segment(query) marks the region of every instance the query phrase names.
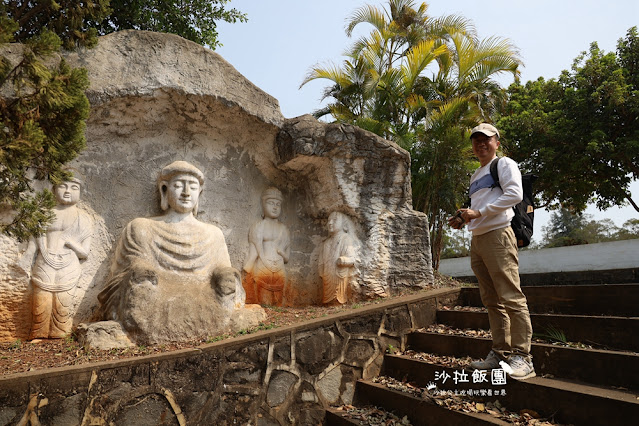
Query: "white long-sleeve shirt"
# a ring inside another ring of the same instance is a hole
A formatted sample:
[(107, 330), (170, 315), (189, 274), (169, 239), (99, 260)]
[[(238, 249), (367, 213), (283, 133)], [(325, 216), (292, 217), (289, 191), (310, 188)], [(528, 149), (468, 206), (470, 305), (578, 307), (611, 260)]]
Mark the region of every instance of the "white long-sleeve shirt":
[(471, 200), (471, 209), (480, 211), (481, 216), (469, 222), (468, 229), (475, 235), (481, 235), (491, 231), (509, 226), (514, 213), (512, 208), (523, 199), (523, 191), (521, 173), (516, 163), (508, 157), (502, 157), (498, 163), (497, 168), (501, 190), (499, 187), (489, 188), (494, 182), (490, 173), (490, 163), (477, 169), (471, 178), (470, 196)]

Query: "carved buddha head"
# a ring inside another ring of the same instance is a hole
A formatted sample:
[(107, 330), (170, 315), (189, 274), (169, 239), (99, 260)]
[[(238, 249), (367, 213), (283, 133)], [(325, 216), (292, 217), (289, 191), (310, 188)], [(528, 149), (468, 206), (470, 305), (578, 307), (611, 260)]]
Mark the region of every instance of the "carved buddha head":
[(204, 175), (198, 168), (185, 161), (176, 161), (163, 168), (158, 179), (158, 186), (160, 193), (162, 211), (172, 209), (180, 213), (185, 213), (192, 212), (197, 216), (199, 197), (202, 191), (204, 182)]
[(334, 235), (340, 232), (348, 232), (348, 224), (343, 213), (335, 211), (330, 214), (327, 223), (327, 229), (330, 235)]
[(81, 190), (84, 182), (79, 172), (70, 168), (66, 171), (73, 173), (73, 177), (67, 181), (64, 181), (56, 185), (54, 185), (52, 189), (58, 205), (74, 205), (80, 200)]
[(262, 203), (263, 217), (274, 219), (278, 219), (281, 213), (281, 209), (283, 198), (281, 191), (274, 187), (270, 187), (263, 191), (261, 199)]

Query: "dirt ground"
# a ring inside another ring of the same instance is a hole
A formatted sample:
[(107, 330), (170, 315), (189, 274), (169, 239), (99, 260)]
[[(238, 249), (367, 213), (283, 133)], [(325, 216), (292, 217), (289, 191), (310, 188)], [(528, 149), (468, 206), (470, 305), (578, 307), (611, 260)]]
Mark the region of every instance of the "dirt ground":
[[(133, 348), (104, 350), (86, 349), (79, 345), (72, 335), (64, 339), (38, 339), (31, 341), (0, 342), (0, 376), (49, 368), (85, 364), (94, 362), (123, 359), (161, 353), (181, 349), (197, 347), (201, 345), (234, 337), (238, 335), (300, 323), (305, 321), (378, 303), (392, 299), (378, 299), (374, 300), (331, 307), (313, 306), (302, 308), (277, 307), (265, 306), (268, 319), (253, 329), (240, 332), (233, 335), (228, 334), (205, 340), (147, 346), (138, 346)], [(427, 289), (415, 291), (406, 291), (394, 297), (399, 297), (410, 294), (414, 294), (437, 288), (459, 286), (457, 282), (446, 277), (437, 276), (433, 285)]]

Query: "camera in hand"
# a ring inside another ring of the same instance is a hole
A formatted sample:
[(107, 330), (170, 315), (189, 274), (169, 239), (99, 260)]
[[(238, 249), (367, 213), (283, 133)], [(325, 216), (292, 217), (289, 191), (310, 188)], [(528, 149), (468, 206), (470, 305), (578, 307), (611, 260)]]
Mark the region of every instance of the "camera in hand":
[(456, 214), (448, 219), (449, 226), (454, 227), (452, 228), (458, 229), (464, 226), (465, 222), (465, 221), (462, 217), (462, 212), (457, 210)]

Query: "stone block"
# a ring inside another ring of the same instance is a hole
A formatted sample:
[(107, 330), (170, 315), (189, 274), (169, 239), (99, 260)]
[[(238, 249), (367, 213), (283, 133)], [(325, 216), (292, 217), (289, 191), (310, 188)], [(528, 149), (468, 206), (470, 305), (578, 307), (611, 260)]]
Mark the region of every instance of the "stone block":
[(305, 403), (319, 403), (319, 399), (315, 388), (312, 384), (307, 381), (302, 381), (298, 391), (299, 395), (298, 402)]
[(39, 420), (42, 424), (61, 425), (74, 425), (81, 424), (85, 406), (87, 399), (87, 394), (83, 392), (78, 394), (69, 396), (65, 398), (55, 399), (50, 400), (46, 406), (39, 409)]
[[(96, 393), (102, 394), (111, 392), (125, 384), (132, 387), (146, 386), (150, 385), (151, 367), (148, 362), (142, 362), (129, 365), (114, 365), (111, 367), (106, 367), (96, 370), (97, 377), (93, 387)], [(87, 380), (87, 388), (89, 383)]]
[(265, 369), (268, 356), (268, 341), (259, 341), (248, 343), (240, 347), (234, 347), (227, 350), (225, 356), (229, 362), (244, 362), (263, 366)]
[(138, 425), (143, 426), (160, 425), (178, 425), (180, 424), (177, 416), (170, 404), (164, 396), (152, 392), (151, 394), (141, 395), (123, 404), (113, 418), (113, 424), (124, 425)]
[(214, 412), (214, 421), (201, 424), (222, 425), (230, 425), (237, 424), (246, 425), (252, 423), (255, 416), (260, 406), (260, 399), (255, 396), (225, 393), (218, 402), (217, 408)]
[(13, 424), (17, 424), (22, 416), (22, 410), (25, 408), (21, 406), (17, 407), (4, 406), (0, 406), (0, 424), (6, 425)]
[(273, 357), (273, 362), (281, 362), (286, 363), (290, 362), (291, 358), (291, 349), (290, 336), (286, 336), (277, 339), (274, 344)]
[(337, 361), (342, 352), (344, 339), (334, 331), (325, 329), (314, 333), (298, 337), (295, 344), (296, 361), (300, 365), (310, 374), (319, 374), (332, 363)]
[(388, 333), (393, 333), (397, 334), (408, 331), (412, 328), (412, 323), (409, 311), (407, 306), (402, 306), (394, 308), (388, 309), (386, 313), (386, 319), (384, 323), (384, 331)]
[(320, 425), (324, 424), (325, 410), (318, 408), (312, 407), (314, 408), (304, 408), (295, 413), (291, 412), (292, 416), (297, 415), (297, 424), (304, 425)]
[(225, 367), (223, 381), (225, 385), (240, 384), (260, 384), (262, 381), (262, 369), (253, 364), (241, 363), (231, 363)]
[(332, 369), (323, 377), (317, 381), (316, 389), (325, 401), (329, 404), (333, 405), (337, 403), (340, 397), (341, 392), (340, 391), (342, 384), (342, 373), (341, 368), (338, 366)]
[(355, 317), (340, 321), (343, 328), (347, 333), (359, 335), (360, 334), (377, 335), (381, 325), (384, 315), (382, 312), (374, 312), (369, 314)]
[(380, 335), (378, 341), (380, 348), (383, 352), (393, 353), (396, 351), (403, 351), (402, 343), (402, 339), (399, 337), (394, 337), (386, 335)]
[(363, 379), (368, 380), (378, 376), (381, 374), (382, 367), (384, 359), (384, 355), (383, 352), (378, 352), (373, 360), (367, 365), (363, 371), (362, 376)]
[(267, 404), (271, 407), (276, 407), (284, 403), (291, 391), (292, 387), (296, 384), (299, 379), (295, 374), (285, 371), (279, 371), (275, 370), (269, 380), (266, 398)]
[(220, 359), (218, 355), (213, 353), (202, 353), (198, 351), (189, 356), (161, 360), (153, 363), (151, 367), (151, 384), (158, 387), (168, 389), (177, 397), (194, 392), (202, 392), (214, 390), (218, 385), (221, 379), (222, 373), (222, 368)]
[(22, 378), (13, 378), (11, 379), (4, 379), (0, 381), (0, 407), (11, 407), (26, 406), (29, 400), (29, 381)]
[(351, 338), (347, 344), (343, 363), (348, 365), (362, 367), (369, 361), (376, 351), (374, 341), (370, 339), (363, 339)]
[(410, 311), (413, 321), (413, 327), (416, 329), (427, 327), (432, 324), (436, 322), (436, 303), (435, 299), (429, 299), (422, 302), (413, 304), (409, 306)]

